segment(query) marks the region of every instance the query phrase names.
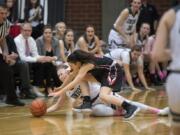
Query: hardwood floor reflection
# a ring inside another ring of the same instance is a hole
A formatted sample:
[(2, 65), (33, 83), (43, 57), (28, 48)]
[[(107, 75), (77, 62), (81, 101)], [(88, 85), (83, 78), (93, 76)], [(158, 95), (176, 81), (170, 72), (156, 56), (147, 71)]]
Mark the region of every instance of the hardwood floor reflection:
[[(57, 112), (51, 113), (47, 115), (40, 118), (36, 118), (32, 117), (28, 110), (28, 106), (24, 107), (11, 107), (7, 106), (3, 107), (0, 107), (0, 135), (169, 135), (169, 121), (168, 117), (160, 117), (153, 114), (148, 114), (140, 113), (133, 119), (129, 121), (124, 121), (122, 117), (93, 117), (85, 116), (81, 114), (74, 114), (69, 106), (67, 101), (67, 105)], [(163, 89), (158, 91), (146, 91), (138, 93), (126, 92), (120, 93), (124, 96), (130, 99), (135, 101), (139, 101), (158, 108), (163, 108), (167, 106), (167, 97)]]

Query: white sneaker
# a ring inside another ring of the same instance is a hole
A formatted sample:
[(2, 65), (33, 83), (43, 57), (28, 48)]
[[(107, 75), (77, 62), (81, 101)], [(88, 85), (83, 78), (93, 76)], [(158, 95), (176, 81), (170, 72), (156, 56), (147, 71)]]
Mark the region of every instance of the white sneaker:
[(32, 90), (31, 88), (32, 94), (33, 92), (36, 96), (41, 97), (45, 97), (45, 95), (39, 91), (39, 88), (35, 86), (33, 86)]
[(165, 108), (160, 110), (158, 114), (160, 116), (168, 116), (170, 111), (169, 108), (170, 107), (165, 107)]

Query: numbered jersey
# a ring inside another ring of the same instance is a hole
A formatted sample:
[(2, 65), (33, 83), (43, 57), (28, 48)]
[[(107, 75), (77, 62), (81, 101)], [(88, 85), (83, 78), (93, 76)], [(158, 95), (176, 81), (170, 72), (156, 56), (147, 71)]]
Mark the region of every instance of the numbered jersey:
[(126, 20), (123, 26), (124, 30), (126, 34), (131, 34), (135, 31), (136, 27), (136, 24), (138, 20), (139, 14), (139, 12), (138, 12), (134, 15), (133, 16), (131, 8), (128, 8), (129, 12), (129, 15)]

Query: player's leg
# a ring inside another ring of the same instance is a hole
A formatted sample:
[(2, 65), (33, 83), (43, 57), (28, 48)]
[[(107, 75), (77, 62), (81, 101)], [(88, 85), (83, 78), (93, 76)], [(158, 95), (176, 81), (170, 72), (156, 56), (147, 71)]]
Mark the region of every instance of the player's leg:
[(169, 106), (171, 111), (170, 112), (172, 124), (171, 122), (171, 130), (173, 135), (179, 135), (180, 131), (180, 97), (179, 99), (180, 91), (180, 84), (178, 80), (180, 79), (180, 73), (173, 73), (169, 75), (167, 81), (166, 87), (168, 95), (168, 99), (169, 101), (168, 100)]
[(95, 116), (113, 116), (114, 115), (114, 111), (111, 106), (109, 106), (105, 104), (97, 104), (93, 106), (92, 107), (92, 115)]
[(126, 114), (124, 116), (125, 119), (129, 119), (133, 118), (138, 111), (139, 111), (139, 108), (126, 102), (125, 98), (121, 96), (117, 97), (111, 94), (112, 90), (111, 88), (104, 86), (105, 87), (101, 87), (100, 96), (101, 100), (106, 102), (106, 103), (115, 105), (121, 107), (126, 110)]
[[(163, 115), (164, 116), (169, 114), (168, 108), (161, 109), (149, 106), (139, 102), (131, 101), (126, 99), (127, 102), (140, 108), (140, 110), (146, 113), (150, 113), (154, 114)], [(116, 92), (115, 95), (116, 97), (120, 97), (119, 96), (121, 95), (118, 95)]]

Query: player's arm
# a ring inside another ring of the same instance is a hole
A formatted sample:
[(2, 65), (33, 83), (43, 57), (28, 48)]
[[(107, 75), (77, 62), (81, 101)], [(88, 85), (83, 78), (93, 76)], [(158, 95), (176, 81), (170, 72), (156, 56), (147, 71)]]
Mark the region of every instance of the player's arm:
[(78, 72), (78, 73), (73, 80), (74, 81), (69, 82), (67, 85), (62, 88), (63, 87), (59, 87), (58, 90), (60, 90), (60, 91), (48, 94), (50, 95), (48, 96), (52, 96), (56, 97), (60, 96), (66, 92), (67, 91), (73, 88), (82, 81), (85, 77), (88, 71), (89, 71), (94, 68), (94, 65), (89, 63), (90, 64), (86, 64), (81, 67)]
[(123, 28), (124, 23), (127, 18), (129, 14), (129, 12), (127, 8), (123, 10), (120, 14), (114, 25), (114, 27), (124, 39), (126, 41), (130, 40), (127, 38), (129, 38), (125, 33), (124, 29)]
[(156, 38), (153, 48), (152, 55), (152, 59), (155, 59), (159, 61), (167, 61), (171, 59), (170, 56), (170, 51), (171, 50), (167, 49), (168, 39), (169, 41), (169, 35), (171, 28), (173, 25), (175, 21), (175, 11), (171, 9), (172, 10), (167, 11), (164, 15), (161, 20), (157, 31)]
[(66, 62), (66, 58), (64, 50), (64, 44), (62, 40), (60, 40), (59, 43), (60, 51), (60, 55), (62, 59), (63, 62)]
[(75, 77), (78, 73), (77, 71), (74, 71), (70, 72), (67, 78), (66, 78), (61, 86), (57, 88), (56, 88), (55, 92), (56, 91), (63, 88), (71, 82)]
[(125, 73), (126, 78), (129, 85), (133, 90), (134, 86), (132, 79), (132, 76), (131, 76), (129, 64), (123, 64), (123, 66)]
[(99, 39), (96, 35), (95, 37), (95, 48), (93, 50), (89, 51), (89, 52), (94, 54), (98, 52), (99, 52), (100, 48), (100, 44)]
[(49, 107), (48, 109), (47, 107), (46, 113), (48, 113), (56, 111), (60, 109), (60, 107), (62, 107), (64, 105), (66, 97), (65, 93), (63, 94), (62, 95), (62, 96), (58, 98), (57, 102)]
[(80, 38), (78, 42), (79, 48), (84, 51), (88, 52), (88, 49), (87, 44), (84, 39), (85, 38), (81, 37)]

